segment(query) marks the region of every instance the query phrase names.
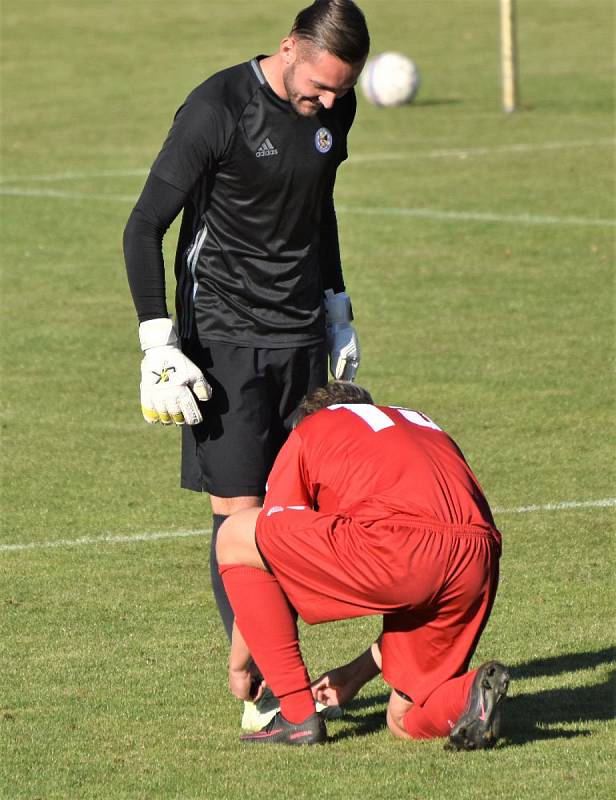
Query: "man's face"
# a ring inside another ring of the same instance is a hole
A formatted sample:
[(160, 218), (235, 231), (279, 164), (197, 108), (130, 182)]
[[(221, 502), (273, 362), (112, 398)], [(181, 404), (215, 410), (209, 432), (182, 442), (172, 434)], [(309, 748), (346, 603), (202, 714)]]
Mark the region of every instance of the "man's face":
[(352, 65), (323, 50), (308, 49), (294, 41), (294, 57), (287, 67), (283, 70), (282, 77), (289, 101), (296, 112), (303, 116), (313, 116), (323, 108), (329, 109), (334, 105), (335, 100), (347, 93), (356, 83), (364, 63)]

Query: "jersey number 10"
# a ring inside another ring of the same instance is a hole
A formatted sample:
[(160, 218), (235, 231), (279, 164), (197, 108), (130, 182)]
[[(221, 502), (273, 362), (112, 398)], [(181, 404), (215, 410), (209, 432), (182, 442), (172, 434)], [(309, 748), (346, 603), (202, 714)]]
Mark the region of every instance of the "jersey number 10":
[[(360, 417), (373, 431), (377, 432), (384, 429), (395, 426), (395, 422), (381, 410), (375, 406), (367, 404), (338, 404), (327, 407), (330, 411), (343, 408)], [(420, 412), (399, 407), (391, 407), (398, 412), (408, 421), (419, 426), (441, 431), (442, 429), (437, 425), (428, 417)]]

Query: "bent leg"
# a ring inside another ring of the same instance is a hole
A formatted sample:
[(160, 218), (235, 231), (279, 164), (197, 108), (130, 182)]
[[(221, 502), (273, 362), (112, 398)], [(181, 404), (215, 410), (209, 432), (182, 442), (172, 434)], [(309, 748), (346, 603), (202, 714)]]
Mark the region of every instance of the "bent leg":
[(249, 508), (260, 508), (261, 498), (254, 496), (227, 498), (222, 498), (210, 496), (213, 515), (213, 521), (210, 551), (210, 570), (211, 584), (216, 604), (228, 638), (231, 642), (234, 617), (232, 608), (226, 593), (219, 571), (217, 553), (218, 532), (230, 515)]
[[(461, 529), (446, 539), (451, 557), (448, 567), (451, 576), (430, 614), (423, 617), (412, 610), (385, 617), (382, 645), (384, 678), (391, 685), (400, 689), (415, 701), (397, 720), (409, 738), (426, 739), (448, 736), (460, 720), (471, 698), (477, 671), (467, 672), (469, 662), (490, 614), (498, 580), (498, 549), (496, 541), (488, 532)], [(477, 714), (481, 722), (483, 711), (473, 706), (473, 715)], [(425, 554), (430, 555), (429, 545), (425, 547)]]
[(390, 696), (386, 715), (387, 725), (390, 731), (396, 738), (407, 739), (412, 738), (405, 728), (404, 721), (406, 717), (414, 707), (413, 703), (408, 699), (403, 698), (396, 690), (393, 690)]
[(255, 544), (254, 532), (258, 509), (249, 509), (229, 518), (221, 528), (217, 550), (221, 576), (236, 617), (236, 624), (265, 680), (280, 701), (282, 714), (288, 722), (297, 723), (302, 722), (315, 711), (308, 673), (300, 653), (296, 616), (274, 575), (267, 572)]
[(416, 704), (395, 690), (391, 694), (387, 710), (387, 722), (390, 732), (399, 739), (427, 739), (447, 737), (465, 709), (476, 673), (473, 671), (448, 681), (436, 690), (432, 694), (422, 706)]
[(445, 737), (449, 735), (456, 722), (464, 711), (476, 673), (476, 670), (447, 681), (434, 691), (422, 706), (412, 704), (403, 716), (402, 724), (408, 738), (419, 739), (427, 739)]

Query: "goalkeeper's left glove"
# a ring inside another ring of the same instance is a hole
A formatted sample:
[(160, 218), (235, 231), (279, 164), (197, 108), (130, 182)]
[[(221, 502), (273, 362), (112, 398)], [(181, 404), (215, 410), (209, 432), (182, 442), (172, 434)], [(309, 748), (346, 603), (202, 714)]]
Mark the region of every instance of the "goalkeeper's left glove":
[(350, 299), (346, 293), (342, 292), (334, 294), (333, 290), (329, 289), (325, 291), (325, 305), (328, 347), (330, 356), (330, 370), (333, 377), (337, 380), (354, 380), (360, 361), (360, 349), (357, 335), (351, 323), (353, 317)]

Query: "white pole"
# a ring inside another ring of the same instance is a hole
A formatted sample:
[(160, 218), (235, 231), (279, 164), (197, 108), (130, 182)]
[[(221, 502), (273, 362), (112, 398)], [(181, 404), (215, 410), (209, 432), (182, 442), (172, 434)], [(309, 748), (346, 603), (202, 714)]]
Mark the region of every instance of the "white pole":
[(508, 113), (515, 111), (518, 103), (516, 28), (516, 17), (515, 0), (500, 0), (501, 44), (502, 101), (504, 111)]

